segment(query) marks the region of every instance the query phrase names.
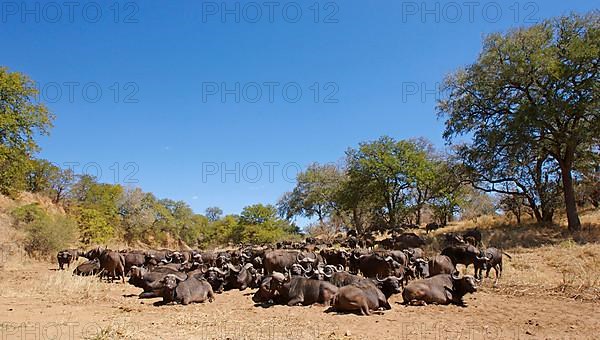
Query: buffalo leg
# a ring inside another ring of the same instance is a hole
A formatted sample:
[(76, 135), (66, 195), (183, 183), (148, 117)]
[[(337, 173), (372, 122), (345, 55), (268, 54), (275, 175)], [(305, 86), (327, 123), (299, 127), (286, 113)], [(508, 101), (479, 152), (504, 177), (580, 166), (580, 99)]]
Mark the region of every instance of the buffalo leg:
[(290, 300), (287, 304), (289, 306), (295, 306), (299, 304), (302, 304), (303, 300), (303, 297), (301, 296), (295, 298)]
[(503, 267), (502, 263), (501, 261), (498, 265), (499, 269), (498, 275), (496, 276), (500, 277), (502, 275)]
[(369, 316), (370, 314), (369, 308), (366, 302), (361, 306), (361, 311), (362, 315)]

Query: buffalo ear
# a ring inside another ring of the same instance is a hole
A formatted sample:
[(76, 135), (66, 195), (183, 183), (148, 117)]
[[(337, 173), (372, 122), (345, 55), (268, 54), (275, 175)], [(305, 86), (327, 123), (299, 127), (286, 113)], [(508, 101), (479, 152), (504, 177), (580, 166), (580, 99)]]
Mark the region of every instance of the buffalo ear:
[(452, 279), (457, 280), (461, 279), (460, 278), (460, 273), (458, 271), (454, 271), (451, 275)]

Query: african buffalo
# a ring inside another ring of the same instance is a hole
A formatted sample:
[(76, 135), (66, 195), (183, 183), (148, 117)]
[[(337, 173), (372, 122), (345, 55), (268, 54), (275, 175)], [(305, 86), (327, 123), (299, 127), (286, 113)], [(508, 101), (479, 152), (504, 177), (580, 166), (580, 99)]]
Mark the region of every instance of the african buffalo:
[(408, 248), (403, 250), (403, 252), (408, 256), (409, 262), (416, 260), (414, 259), (424, 258), (424, 251), (420, 248)]
[(224, 290), (230, 274), (230, 268), (224, 269), (214, 267), (209, 267), (205, 274), (205, 278), (210, 285), (215, 293), (222, 293)]
[(482, 271), (486, 269), (486, 277), (487, 279), (492, 268), (495, 270), (496, 276), (496, 283), (502, 275), (503, 266), (502, 261), (503, 254), (507, 256), (510, 260), (512, 258), (510, 255), (496, 248), (491, 247), (486, 249), (483, 253), (484, 257), (483, 257), (475, 261), (475, 277), (482, 279)]
[(441, 244), (445, 247), (449, 247), (453, 246), (462, 245), (466, 243), (462, 237), (461, 235), (458, 235), (454, 233), (446, 233), (438, 237), (439, 240)]
[(247, 288), (256, 288), (260, 284), (261, 276), (251, 263), (246, 263), (243, 267), (241, 265), (239, 269), (232, 265), (228, 266), (235, 275), (230, 275), (230, 281), (229, 279), (230, 287), (232, 289), (236, 288), (240, 290), (244, 290)]
[(426, 243), (424, 239), (414, 233), (403, 233), (395, 238), (396, 248), (397, 249), (418, 248), (424, 246)]
[(168, 303), (172, 302), (179, 303), (186, 305), (193, 302), (201, 303), (207, 300), (210, 302), (214, 302), (214, 294), (211, 285), (205, 280), (190, 276), (183, 280), (179, 277), (173, 274), (168, 274), (157, 284), (153, 285), (153, 289), (158, 290), (160, 295), (163, 299), (163, 303)]
[(99, 260), (95, 259), (91, 261), (87, 261), (77, 266), (75, 270), (73, 272), (74, 275), (85, 276), (91, 276), (99, 274), (101, 270)]
[(144, 253), (148, 257), (152, 257), (156, 259), (159, 263), (162, 260), (168, 259), (170, 257), (171, 251), (166, 249), (161, 249), (163, 250), (149, 250)]
[(442, 227), (441, 225), (435, 222), (432, 222), (427, 224), (425, 230), (426, 228), (426, 233), (430, 233), (428, 232), (436, 230)]
[(217, 256), (218, 254), (214, 252), (198, 252), (193, 255), (193, 257), (194, 261), (205, 264), (209, 266), (215, 266), (216, 264)]
[(264, 270), (266, 275), (268, 275), (275, 271), (284, 272), (286, 268), (291, 268), (292, 265), (297, 262), (297, 260), (300, 256), (300, 252), (296, 250), (277, 249), (279, 250), (266, 251), (264, 255), (263, 262)]
[(59, 270), (63, 270), (65, 265), (68, 267), (66, 268), (70, 267), (70, 264), (77, 261), (79, 256), (83, 256), (83, 253), (76, 249), (66, 249), (68, 250), (63, 250), (57, 253), (57, 259), (59, 266)]
[(122, 254), (124, 258), (124, 269), (125, 275), (128, 275), (130, 270), (133, 266), (139, 266), (137, 267), (143, 266), (146, 260), (146, 259), (145, 255), (143, 251), (129, 251), (122, 253)]
[(394, 276), (388, 276), (383, 279), (379, 279), (378, 277), (374, 279), (369, 279), (382, 291), (384, 295), (388, 298), (392, 295), (402, 293), (402, 284), (403, 278)]
[(337, 272), (332, 274), (330, 277), (326, 277), (327, 282), (328, 281), (337, 287), (342, 287), (366, 279), (360, 276), (351, 274), (347, 272), (341, 271), (342, 272)]
[(482, 239), (482, 235), (480, 231), (476, 228), (468, 230), (464, 233), (463, 232), (462, 238), (468, 243), (474, 246), (479, 246), (477, 245), (481, 244)]
[(445, 255), (448, 256), (454, 265), (461, 264), (465, 265), (467, 267), (471, 264), (473, 264), (477, 261), (485, 260), (485, 256), (482, 255), (480, 250), (474, 246), (470, 244), (464, 244), (460, 245), (447, 247), (442, 250), (441, 255)]
[(325, 249), (320, 251), (320, 253), (326, 263), (327, 264), (336, 266), (341, 265), (345, 268), (348, 266), (348, 262), (350, 255), (348, 252), (342, 249), (337, 250), (333, 249)]
[[(85, 253), (78, 249), (67, 249), (62, 251), (57, 254), (57, 259), (59, 263), (60, 270), (62, 270), (65, 263), (66, 264), (68, 268), (69, 267), (71, 263), (76, 262), (79, 258), (79, 257), (85, 255), (83, 254)], [(62, 252), (62, 257), (61, 255)]]
[(384, 257), (376, 253), (366, 255), (362, 255), (358, 260), (358, 267), (365, 277), (373, 278), (377, 276), (381, 276), (386, 277), (392, 275), (400, 276), (404, 277), (404, 267), (390, 256)]
[(132, 266), (130, 273), (130, 277), (128, 282), (134, 286), (143, 289), (143, 291), (140, 295), (140, 298), (151, 298), (159, 296), (159, 292), (154, 288), (156, 282), (160, 282), (165, 277), (168, 275), (173, 275), (177, 276), (181, 280), (185, 280), (188, 276), (187, 274), (183, 273), (173, 270), (169, 270), (165, 269), (162, 271), (149, 271), (142, 267)]
[(271, 290), (271, 284), (272, 278), (270, 274), (269, 276), (263, 277), (259, 285), (259, 289), (255, 293), (252, 298), (253, 302), (258, 303), (263, 303), (284, 304), (288, 301), (284, 301), (277, 291)]
[(98, 259), (100, 263), (101, 268), (103, 275), (110, 276), (111, 283), (115, 278), (121, 278), (123, 283), (125, 282), (124, 259), (122, 253), (99, 247), (89, 251), (83, 256), (89, 259), (89, 260)]
[(380, 309), (391, 309), (386, 297), (370, 280), (362, 280), (362, 281), (348, 285), (339, 288), (337, 293), (332, 300), (332, 305), (333, 309), (339, 312), (348, 312), (359, 311), (363, 315), (370, 315), (370, 311)]
[(415, 260), (415, 270), (417, 274), (420, 278), (425, 278), (434, 276), (440, 274), (452, 274), (456, 270), (454, 265), (449, 257), (444, 255), (438, 255), (427, 261), (423, 259), (419, 259)]
[[(290, 277), (280, 273), (276, 272), (271, 275), (270, 288), (272, 297), (276, 291), (279, 296), (279, 301), (289, 306), (302, 305), (310, 305), (316, 303), (320, 303), (329, 306), (331, 300), (338, 290), (338, 288), (328, 282), (324, 281), (309, 279), (302, 277)], [(254, 297), (267, 296), (270, 294), (257, 295), (258, 293)], [(265, 288), (261, 285), (260, 290)]]
[(430, 304), (437, 304), (441, 305), (454, 304), (464, 307), (463, 297), (468, 293), (473, 293), (477, 291), (475, 284), (476, 280), (473, 276), (458, 277), (458, 271), (453, 274), (440, 274), (432, 277), (410, 282), (404, 289), (402, 294), (403, 298), (403, 304), (423, 305)]

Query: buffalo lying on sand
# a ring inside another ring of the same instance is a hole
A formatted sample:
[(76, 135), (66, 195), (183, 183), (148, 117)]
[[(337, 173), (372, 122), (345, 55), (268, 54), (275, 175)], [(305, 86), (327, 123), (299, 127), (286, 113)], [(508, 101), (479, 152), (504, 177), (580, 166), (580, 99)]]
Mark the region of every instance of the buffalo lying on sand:
[(157, 283), (153, 284), (152, 288), (158, 292), (163, 299), (163, 303), (168, 303), (172, 302), (179, 303), (186, 305), (193, 302), (201, 303), (207, 300), (210, 302), (214, 302), (214, 294), (211, 286), (205, 279), (199, 279), (194, 276), (189, 276), (185, 279), (173, 274), (169, 274)]
[(459, 277), (458, 272), (452, 274), (441, 274), (428, 278), (410, 282), (405, 288), (402, 294), (404, 304), (420, 305), (433, 304), (445, 305), (452, 304), (464, 306), (463, 297), (468, 293), (473, 293), (477, 291), (475, 283), (476, 281), (473, 276), (467, 276)]
[(452, 274), (456, 270), (454, 265), (449, 257), (444, 255), (438, 255), (427, 261), (424, 259), (416, 259), (414, 263), (415, 263), (415, 270), (418, 277), (423, 278), (431, 277), (440, 274)]
[(386, 296), (375, 285), (370, 279), (364, 279), (364, 280), (348, 285), (341, 287), (333, 299), (332, 306), (335, 311), (342, 312), (350, 312), (359, 311), (363, 315), (370, 315), (372, 311), (382, 309), (391, 309)]
[(270, 275), (270, 287), (267, 288), (263, 281), (259, 289), (253, 297), (253, 301), (258, 303), (272, 300), (277, 296), (278, 302), (289, 306), (302, 305), (309, 305), (317, 303), (323, 304), (328, 307), (331, 300), (338, 290), (338, 288), (328, 282), (324, 281), (310, 279), (303, 277), (290, 277), (280, 273), (276, 272)]
[(75, 270), (73, 272), (74, 275), (85, 276), (91, 276), (99, 274), (101, 271), (100, 265), (99, 261), (96, 259), (91, 261), (87, 261), (77, 266)]

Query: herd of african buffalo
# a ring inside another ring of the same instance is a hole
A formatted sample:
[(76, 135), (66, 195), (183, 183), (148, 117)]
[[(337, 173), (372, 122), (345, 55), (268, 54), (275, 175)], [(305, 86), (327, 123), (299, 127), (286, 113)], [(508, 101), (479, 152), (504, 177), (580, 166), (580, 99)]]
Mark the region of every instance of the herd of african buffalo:
[[(74, 274), (83, 276), (94, 275), (111, 281), (119, 279), (141, 289), (140, 298), (162, 298), (162, 303), (180, 303), (185, 305), (196, 302), (213, 301), (216, 294), (233, 289), (257, 289), (252, 298), (257, 305), (267, 306), (281, 304), (290, 306), (320, 304), (330, 307), (328, 311), (359, 313), (365, 315), (392, 308), (387, 300), (391, 295), (402, 294), (404, 304), (416, 305), (437, 304), (450, 304), (463, 305), (463, 295), (476, 292), (484, 270), (488, 278), (491, 268), (495, 270), (496, 282), (502, 274), (502, 256), (507, 254), (496, 248), (480, 249), (482, 235), (478, 229), (472, 229), (461, 235), (451, 233), (443, 234), (440, 241), (444, 247), (440, 254), (427, 257), (421, 248), (426, 241), (415, 233), (396, 233), (382, 241), (364, 240), (351, 233), (329, 244), (310, 237), (301, 243), (279, 243), (274, 246), (241, 246), (233, 250), (214, 251), (128, 250), (116, 251), (100, 247), (85, 252), (78, 250), (62, 250), (57, 255), (59, 268), (68, 267), (80, 257), (88, 259), (74, 270)], [(456, 264), (474, 265), (474, 275), (460, 275), (456, 268)]]

